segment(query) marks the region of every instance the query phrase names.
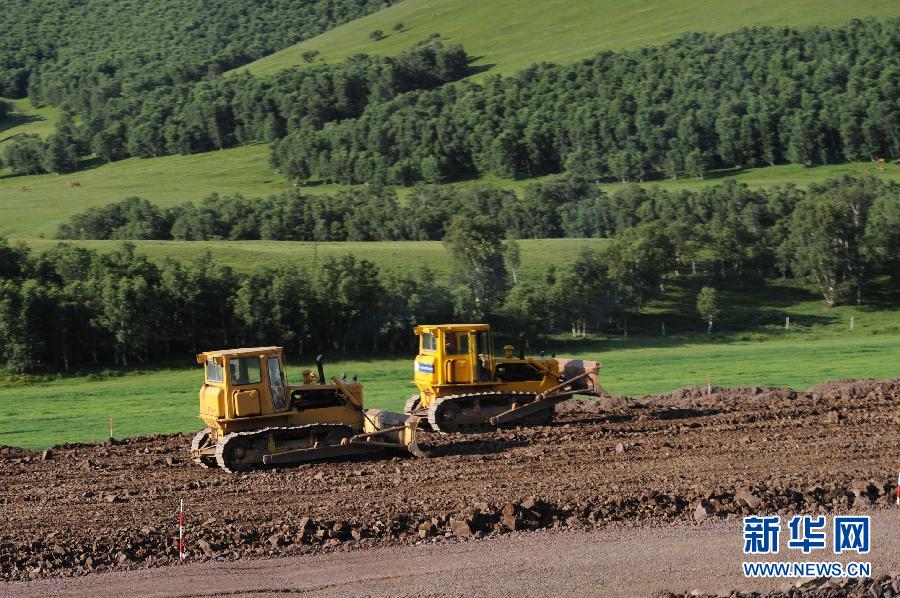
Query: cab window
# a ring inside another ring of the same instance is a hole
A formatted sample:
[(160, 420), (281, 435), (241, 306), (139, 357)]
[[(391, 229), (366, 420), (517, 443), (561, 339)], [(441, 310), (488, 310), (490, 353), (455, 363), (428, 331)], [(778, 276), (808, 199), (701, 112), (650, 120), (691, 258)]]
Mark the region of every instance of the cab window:
[(421, 335), (421, 350), (424, 352), (432, 352), (436, 351), (437, 347), (437, 340), (435, 335), (429, 332), (427, 332)]
[(255, 356), (251, 357), (233, 359), (229, 361), (230, 379), (232, 384), (237, 385), (255, 384), (260, 382), (260, 369), (259, 358)]
[(490, 345), (488, 333), (489, 332), (483, 331), (478, 334), (476, 340), (476, 353), (480, 355), (488, 355), (490, 352)]
[(224, 381), (224, 369), (222, 364), (217, 362), (212, 357), (207, 358), (205, 367), (206, 379), (209, 382), (218, 382), (220, 383)]
[(464, 332), (447, 332), (445, 335), (445, 353), (449, 355), (467, 355), (469, 351), (468, 344), (468, 333)]

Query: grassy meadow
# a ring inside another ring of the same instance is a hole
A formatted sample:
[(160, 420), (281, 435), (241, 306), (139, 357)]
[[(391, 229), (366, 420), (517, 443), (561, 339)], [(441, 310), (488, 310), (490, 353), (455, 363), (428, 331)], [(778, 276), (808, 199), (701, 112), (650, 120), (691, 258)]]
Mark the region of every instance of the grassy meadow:
[[(497, 0), (490, 2), (474, 0), (405, 0), (390, 7), (348, 23), (236, 69), (262, 75), (305, 63), (301, 55), (306, 51), (319, 51), (315, 62), (337, 62), (359, 53), (394, 55), (435, 33), (441, 34), (446, 41), (461, 43), (473, 59), (472, 68), (474, 79), (493, 74), (509, 74), (538, 62), (570, 62), (593, 55), (603, 50), (617, 50), (662, 44), (688, 31), (723, 33), (748, 26), (762, 25), (783, 26), (838, 25), (857, 17), (900, 15), (900, 0), (866, 4), (842, 2), (838, 0), (792, 0), (777, 2), (772, 0), (730, 1), (713, 4), (702, 0), (681, 0), (598, 2), (587, 0), (547, 0), (540, 2), (521, 0)], [(386, 36), (375, 42), (369, 35), (379, 29)], [(402, 31), (393, 30), (397, 23), (404, 25)]]
[(266, 196), (279, 193), (291, 187), (282, 177), (274, 173), (268, 165), (268, 145), (238, 147), (222, 151), (184, 156), (168, 156), (150, 159), (132, 158), (118, 162), (93, 166), (68, 175), (0, 176), (0, 235), (14, 237), (53, 236), (58, 226), (72, 215), (91, 207), (101, 206), (132, 196), (144, 197), (162, 206), (169, 206), (191, 200), (199, 200), (214, 192), (226, 194), (242, 193), (248, 196)]

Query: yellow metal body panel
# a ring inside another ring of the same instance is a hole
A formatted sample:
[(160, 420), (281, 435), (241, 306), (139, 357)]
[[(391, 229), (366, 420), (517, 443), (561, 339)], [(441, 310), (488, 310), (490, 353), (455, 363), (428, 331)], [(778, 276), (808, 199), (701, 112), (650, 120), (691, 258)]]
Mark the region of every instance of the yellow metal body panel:
[(255, 390), (248, 390), (244, 391), (237, 391), (234, 393), (235, 413), (235, 417), (246, 417), (260, 414), (260, 406), (259, 393)]
[[(413, 381), (420, 393), (419, 408), (428, 408), (436, 398), (462, 393), (496, 391), (511, 391), (541, 393), (559, 384), (559, 362), (554, 359), (532, 359), (498, 358), (494, 356), (490, 324), (444, 324), (418, 326), (413, 330), (419, 337), (419, 354), (415, 357)], [(503, 381), (496, 377), (497, 367), (503, 364), (529, 364), (535, 371), (535, 380), (513, 381)]]
[(205, 352), (197, 355), (197, 362), (205, 366), (205, 380), (199, 394), (199, 417), (216, 439), (228, 433), (255, 430), (267, 427), (284, 427), (320, 423), (342, 423), (358, 431), (363, 429), (363, 393), (361, 384), (341, 384), (341, 390), (353, 396), (351, 402), (334, 402), (339, 404), (318, 405), (312, 404), (308, 407), (293, 402), (291, 398), (293, 392), (314, 396), (335, 391), (335, 386), (315, 384), (287, 385), (285, 381), (283, 351), (281, 347), (260, 347)]
[(224, 394), (224, 389), (215, 385), (204, 384), (200, 391), (200, 416), (213, 418), (224, 417), (225, 413)]

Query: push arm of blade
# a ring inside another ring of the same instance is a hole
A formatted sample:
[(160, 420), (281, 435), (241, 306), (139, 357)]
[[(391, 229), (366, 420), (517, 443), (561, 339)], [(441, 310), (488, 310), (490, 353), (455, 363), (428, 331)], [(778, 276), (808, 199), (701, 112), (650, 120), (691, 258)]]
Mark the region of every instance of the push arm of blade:
[(501, 425), (510, 423), (520, 419), (547, 409), (552, 409), (556, 401), (546, 400), (547, 401), (536, 400), (532, 402), (506, 411), (490, 418), (491, 425)]
[(555, 391), (567, 386), (576, 381), (584, 378), (596, 372), (596, 369), (590, 369), (572, 378), (568, 379), (538, 395), (537, 400), (542, 400), (554, 395)]

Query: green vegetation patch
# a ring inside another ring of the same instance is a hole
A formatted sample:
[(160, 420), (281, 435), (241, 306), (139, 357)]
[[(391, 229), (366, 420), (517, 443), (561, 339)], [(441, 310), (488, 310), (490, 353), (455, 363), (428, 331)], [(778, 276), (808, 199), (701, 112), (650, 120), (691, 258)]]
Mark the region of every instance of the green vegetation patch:
[(227, 150), (186, 156), (169, 156), (151, 159), (134, 158), (104, 165), (64, 176), (46, 175), (0, 178), (0, 235), (15, 237), (53, 236), (58, 226), (70, 216), (87, 208), (105, 205), (132, 195), (145, 197), (162, 206), (169, 206), (191, 200), (196, 201), (215, 191), (225, 194), (243, 193), (248, 196), (265, 196), (287, 190), (291, 186), (268, 167), (268, 151), (265, 145), (239, 147)]
[[(790, 26), (837, 25), (854, 18), (900, 15), (900, 0), (868, 4), (842, 2), (838, 0), (761, 0), (712, 4), (699, 0), (677, 0), (598, 2), (587, 0), (499, 0), (488, 2), (473, 0), (405, 0), (393, 6), (340, 26), (239, 68), (232, 72), (250, 71), (255, 74), (270, 74), (289, 67), (339, 61), (358, 53), (394, 55), (433, 33), (439, 33), (449, 41), (461, 43), (475, 59), (473, 65), (474, 79), (497, 73), (509, 74), (539, 62), (569, 62), (607, 50), (619, 50), (662, 44), (688, 31), (722, 33), (753, 25)], [(315, 52), (313, 61), (303, 59), (306, 52)], [(373, 31), (381, 31), (383, 36), (373, 39)], [(396, 23), (402, 23), (403, 29), (394, 30)]]

